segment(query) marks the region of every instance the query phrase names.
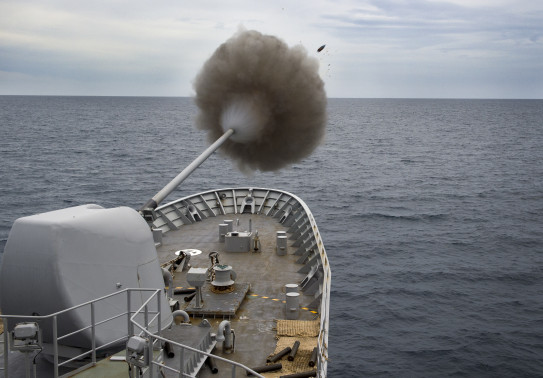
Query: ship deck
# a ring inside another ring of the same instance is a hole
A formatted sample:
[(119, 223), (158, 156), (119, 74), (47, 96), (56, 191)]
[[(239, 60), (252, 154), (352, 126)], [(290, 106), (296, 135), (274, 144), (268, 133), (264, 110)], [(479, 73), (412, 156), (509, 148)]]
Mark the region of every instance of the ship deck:
[[(276, 345), (276, 319), (286, 319), (285, 300), (285, 284), (298, 284), (307, 275), (297, 272), (303, 266), (295, 262), (300, 257), (293, 255), (293, 248), (289, 247), (287, 255), (282, 256), (276, 255), (276, 231), (288, 231), (276, 218), (253, 214), (236, 214), (232, 216), (208, 218), (193, 224), (186, 225), (175, 231), (171, 231), (164, 235), (162, 244), (157, 250), (161, 264), (176, 258), (175, 251), (195, 248), (203, 253), (191, 257), (190, 266), (197, 268), (208, 268), (211, 264), (208, 256), (211, 251), (218, 251), (220, 264), (230, 265), (237, 275), (235, 289), (244, 291), (244, 284), (248, 284), (249, 288), (247, 294), (242, 295), (238, 309), (233, 316), (225, 315), (191, 315), (191, 323), (196, 325), (205, 317), (215, 331), (222, 320), (229, 319), (235, 332), (235, 351), (230, 354), (223, 353), (221, 345), (217, 344), (213, 354), (239, 362), (249, 367), (266, 365), (266, 358), (274, 352)], [(258, 230), (261, 246), (258, 251), (240, 252), (225, 252), (225, 242), (219, 242), (218, 225), (226, 219), (234, 220), (234, 232), (239, 218), (239, 231), (248, 230), (250, 219), (253, 231)], [(318, 317), (317, 312), (307, 307), (314, 298), (310, 296), (300, 295), (300, 303), (299, 320), (312, 320)], [(174, 274), (174, 288), (189, 288), (185, 270)], [(184, 302), (185, 294), (173, 296), (179, 301), (181, 309), (190, 309), (194, 302)], [(209, 368), (203, 366), (200, 376), (211, 376)], [(204, 307), (209, 300), (210, 293), (204, 291)], [(223, 367), (219, 360), (218, 364), (219, 372)], [(182, 344), (184, 340), (175, 340)]]
[[(266, 365), (268, 357), (299, 340), (300, 348), (293, 364), (282, 358), (283, 370), (273, 373), (265, 373), (266, 378), (291, 373), (316, 369), (320, 377), (326, 375), (330, 275), (329, 264), (317, 226), (308, 208), (300, 199), (289, 193), (270, 189), (238, 188), (205, 192), (181, 199), (157, 208), (153, 218), (153, 233), (160, 241), (156, 246), (158, 260), (164, 268), (172, 267), (173, 287), (176, 291), (191, 288), (186, 275), (193, 269), (205, 275), (212, 264), (209, 254), (217, 251), (221, 270), (226, 265), (232, 267), (233, 291), (214, 293), (210, 282), (203, 280), (203, 307), (196, 306), (196, 300), (184, 301), (188, 294), (174, 294), (173, 298), (190, 316), (190, 325), (174, 324), (162, 331), (161, 336), (180, 344), (253, 368)], [(241, 366), (232, 374), (232, 364), (214, 358), (220, 372), (214, 376), (208, 366), (200, 366), (203, 362), (202, 355), (174, 346), (175, 357), (164, 356), (163, 364), (173, 369), (183, 368), (190, 376), (209, 377), (213, 376), (244, 377), (247, 373)], [(99, 360), (94, 367), (87, 357), (76, 372), (64, 367), (59, 368), (59, 373), (79, 377), (127, 377), (128, 365), (124, 357), (127, 353), (113, 347), (110, 352), (118, 354)], [(287, 317), (285, 284), (299, 284), (299, 306), (297, 320), (284, 321)], [(4, 355), (4, 366), (10, 366), (9, 377), (25, 377), (25, 355), (14, 351)], [(230, 351), (223, 350), (223, 343), (210, 336), (218, 332), (219, 324), (228, 319), (235, 336), (234, 348)], [(44, 378), (53, 377), (55, 367), (50, 363), (52, 356), (49, 351), (35, 356), (38, 376)], [(279, 255), (276, 251), (279, 230), (287, 235), (287, 253)], [(220, 232), (224, 234), (224, 224), (227, 219), (233, 221), (233, 232), (239, 232), (238, 236), (231, 234), (221, 241)], [(178, 251), (193, 252), (186, 266), (179, 264)], [(309, 355), (318, 346), (317, 366), (309, 367)], [(163, 377), (178, 377), (179, 373), (161, 367)], [(254, 250), (254, 237), (257, 230), (260, 243), (258, 250)], [(129, 314), (127, 311), (101, 323)], [(133, 335), (128, 327), (127, 338)], [(0, 345), (0, 352), (4, 352), (4, 345)], [(155, 357), (161, 357), (155, 349)]]

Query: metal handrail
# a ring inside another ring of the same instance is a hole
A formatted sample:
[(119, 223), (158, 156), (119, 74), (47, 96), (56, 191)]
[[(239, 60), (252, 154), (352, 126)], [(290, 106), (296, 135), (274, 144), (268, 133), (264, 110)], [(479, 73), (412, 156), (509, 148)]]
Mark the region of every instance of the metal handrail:
[[(52, 338), (54, 369), (54, 378), (65, 377), (69, 376), (72, 372), (59, 376), (59, 368), (75, 360), (90, 354), (93, 355), (90, 362), (76, 370), (82, 370), (88, 367), (96, 365), (96, 352), (109, 346), (127, 339), (130, 333), (130, 316), (133, 312), (130, 308), (131, 298), (131, 292), (152, 292), (150, 298), (163, 290), (159, 289), (138, 288), (127, 288), (69, 308), (47, 315), (37, 315), (33, 316), (25, 315), (8, 315), (0, 314), (0, 318), (4, 325), (4, 366), (0, 368), (4, 373), (5, 378), (9, 376), (9, 350), (10, 348), (8, 336), (9, 328), (9, 319), (17, 319), (23, 321), (52, 321)], [(59, 362), (59, 341), (89, 329), (91, 330), (91, 348), (83, 353), (66, 361)], [(90, 305), (91, 317), (91, 324), (61, 336), (58, 335), (58, 317), (69, 312), (85, 307)], [(96, 347), (96, 327), (126, 315), (129, 319), (127, 326), (126, 336), (117, 339)], [(94, 307), (96, 303), (115, 296), (123, 295), (125, 293), (127, 297), (127, 310), (107, 319), (96, 321)]]
[[(138, 310), (136, 310), (130, 319), (132, 326), (135, 326), (141, 330), (149, 339), (152, 344), (158, 341), (167, 342), (181, 348), (180, 359), (180, 364), (182, 367), (183, 361), (184, 350), (188, 350), (217, 360), (222, 361), (231, 365), (232, 377), (235, 377), (236, 366), (243, 369), (248, 373), (260, 378), (264, 378), (264, 377), (243, 364), (214, 355), (186, 345), (184, 345), (160, 336), (160, 330), (157, 335), (148, 330), (150, 322), (142, 327), (135, 319), (149, 304), (153, 296), (157, 295), (157, 305), (160, 306), (160, 295), (154, 292), (149, 298)], [(152, 359), (150, 363), (157, 366), (165, 368), (178, 374), (181, 378), (185, 376), (190, 377), (181, 370), (183, 369), (178, 370), (160, 363)], [(153, 370), (151, 367), (150, 372), (150, 378), (153, 378)], [(129, 337), (134, 336), (133, 332)]]
[[(276, 189), (270, 189), (255, 187), (244, 187), (236, 188), (229, 187), (225, 188), (211, 190), (198, 193), (171, 201), (158, 207), (157, 210), (164, 210), (171, 206), (193, 198), (203, 198), (205, 194), (214, 193), (216, 197), (218, 193), (231, 193), (237, 190), (245, 190), (252, 189), (253, 193), (257, 191), (267, 192), (260, 207), (265, 203), (265, 199), (268, 198), (270, 192), (278, 193), (281, 195), (285, 194), (298, 202), (302, 207), (309, 221), (309, 229), (312, 229), (316, 242), (316, 246), (322, 262), (323, 275), (322, 296), (320, 307), (320, 329), (322, 330), (318, 338), (318, 347), (319, 353), (318, 358), (319, 362), (318, 367), (318, 377), (326, 377), (328, 354), (328, 340), (330, 297), (331, 287), (331, 271), (329, 262), (320, 233), (315, 220), (311, 211), (305, 202), (299, 197), (289, 192)], [(219, 200), (219, 205), (224, 213), (226, 212)], [(236, 201), (234, 201), (234, 207), (236, 207)], [(234, 209), (235, 213), (238, 210)]]
[(322, 377), (326, 376), (328, 355), (328, 340), (329, 318), (331, 283), (331, 271), (329, 262), (320, 233), (313, 215), (307, 205), (301, 199), (294, 195), (292, 195), (303, 207), (307, 215), (314, 234), (318, 250), (322, 263), (323, 273), (322, 296), (320, 310), (320, 327), (321, 331), (318, 337), (318, 348), (319, 352), (318, 359), (318, 377)]

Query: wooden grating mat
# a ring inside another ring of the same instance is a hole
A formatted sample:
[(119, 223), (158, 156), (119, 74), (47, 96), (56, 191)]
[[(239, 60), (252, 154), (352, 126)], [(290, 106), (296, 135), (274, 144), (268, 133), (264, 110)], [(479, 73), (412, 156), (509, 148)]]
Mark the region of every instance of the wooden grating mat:
[(298, 336), (303, 337), (308, 336), (317, 337), (319, 333), (320, 327), (320, 320), (318, 319), (309, 321), (295, 320), (284, 320), (280, 319), (276, 320), (277, 324), (277, 336)]
[(293, 347), (295, 341), (299, 341), (300, 345), (297, 353), (293, 361), (288, 361), (288, 355), (283, 357), (279, 362), (282, 364), (282, 369), (276, 372), (262, 373), (266, 378), (276, 378), (284, 375), (305, 372), (315, 370), (317, 367), (309, 367), (308, 365), (313, 349), (317, 346), (320, 323), (319, 319), (312, 321), (288, 320), (277, 320), (277, 334), (278, 338), (275, 350), (272, 354), (273, 356), (287, 347)]
[(293, 361), (288, 361), (288, 355), (275, 363), (282, 363), (282, 368), (280, 371), (265, 373), (262, 374), (268, 378), (276, 378), (284, 375), (304, 372), (317, 369), (314, 367), (309, 367), (308, 364), (313, 350), (317, 345), (317, 337), (279, 337), (273, 355), (281, 351), (287, 347), (293, 347), (295, 341), (300, 341), (300, 345), (297, 353)]

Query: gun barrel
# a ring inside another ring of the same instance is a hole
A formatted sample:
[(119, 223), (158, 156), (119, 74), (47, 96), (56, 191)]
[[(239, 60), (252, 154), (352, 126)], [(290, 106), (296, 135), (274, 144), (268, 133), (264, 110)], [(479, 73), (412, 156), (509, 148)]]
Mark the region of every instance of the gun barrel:
[(158, 205), (161, 202), (172, 192), (196, 169), (234, 133), (234, 129), (229, 129), (218, 139), (205, 150), (190, 164), (156, 194), (142, 207), (142, 210), (147, 209), (155, 209)]

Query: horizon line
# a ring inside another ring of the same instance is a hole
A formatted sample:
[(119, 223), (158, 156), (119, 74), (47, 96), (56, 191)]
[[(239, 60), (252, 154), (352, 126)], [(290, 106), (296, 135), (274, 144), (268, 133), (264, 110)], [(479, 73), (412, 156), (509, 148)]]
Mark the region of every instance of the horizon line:
[[(343, 99), (378, 100), (543, 100), (543, 98), (515, 98), (485, 97), (347, 97), (336, 96), (332, 97), (327, 97), (328, 100)], [(0, 97), (95, 97), (100, 98), (98, 97), (133, 98), (193, 98), (196, 96), (147, 95), (81, 95), (65, 94), (61, 95), (57, 94), (0, 94)]]

